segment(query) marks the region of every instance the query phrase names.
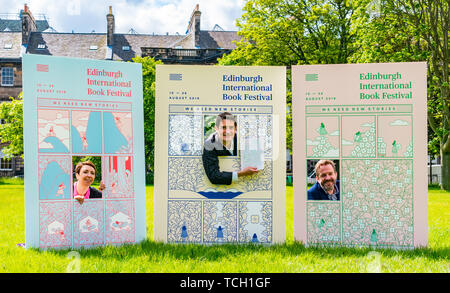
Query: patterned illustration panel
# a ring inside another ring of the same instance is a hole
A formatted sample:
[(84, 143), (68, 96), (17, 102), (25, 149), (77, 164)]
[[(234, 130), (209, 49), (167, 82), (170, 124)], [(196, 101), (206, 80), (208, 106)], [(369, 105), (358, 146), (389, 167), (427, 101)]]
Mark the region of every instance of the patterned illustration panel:
[[(211, 184), (205, 173), (201, 158), (179, 158), (169, 158), (169, 190), (184, 190), (196, 192), (207, 197), (211, 195), (212, 199), (214, 195), (219, 196), (225, 192), (233, 192), (238, 195), (246, 192), (259, 191), (272, 191), (272, 161), (265, 161), (264, 169), (253, 175), (241, 178), (236, 182), (230, 185), (217, 185)], [(241, 163), (239, 158), (234, 158), (232, 159), (224, 159), (224, 165), (226, 162), (232, 170), (240, 170), (240, 165)]]
[(365, 158), (369, 157), (373, 158), (376, 157), (376, 125), (375, 116), (342, 116), (342, 136), (341, 140), (342, 146), (342, 156), (346, 157)]
[(44, 153), (68, 153), (69, 151), (70, 132), (69, 125), (69, 111), (59, 110), (54, 110), (41, 109), (37, 110), (38, 116), (38, 146), (39, 152)]
[(387, 157), (385, 158), (400, 157), (412, 157), (413, 153), (412, 136), (412, 116), (386, 116), (382, 115), (378, 117), (378, 137), (377, 141), (378, 151), (378, 155), (380, 158)]
[(168, 201), (168, 214), (167, 241), (170, 242), (184, 243), (193, 242), (198, 243), (202, 242), (202, 201), (181, 201)]
[(104, 153), (133, 153), (133, 141), (132, 120), (132, 116), (131, 112), (103, 112), (104, 126)]
[(135, 241), (135, 209), (133, 200), (106, 200), (105, 203), (105, 243), (130, 243)]
[(101, 153), (102, 149), (101, 142), (102, 144), (101, 121), (101, 112), (89, 111), (71, 111), (72, 119), (72, 153)]
[(207, 181), (208, 180), (206, 176), (201, 158), (169, 158), (168, 174), (169, 184), (169, 190), (187, 190), (197, 192), (205, 189), (208, 184)]
[(343, 244), (359, 244), (385, 246), (413, 246), (413, 214), (412, 210), (413, 196), (412, 186), (413, 182), (412, 167), (412, 160), (343, 160), (341, 185), (343, 208)]
[(38, 161), (39, 190), (39, 199), (70, 199), (71, 191), (71, 158), (68, 156), (39, 156)]
[[(258, 173), (252, 175), (246, 176), (246, 178), (242, 180), (238, 180), (235, 184), (236, 188), (243, 192), (264, 191), (272, 191), (273, 187), (273, 180), (272, 182), (273, 174), (273, 168), (272, 161), (264, 161), (264, 169), (259, 171)], [(240, 170), (240, 162), (237, 158), (234, 163)]]
[(265, 157), (271, 157), (272, 153), (272, 148), (273, 144), (272, 139), (272, 115), (238, 115), (239, 144), (241, 150), (249, 146), (244, 142), (249, 141), (249, 138), (253, 138), (257, 140), (261, 139), (262, 141)]
[(63, 202), (59, 201), (57, 202), (40, 202), (39, 207), (39, 247), (45, 248), (56, 247), (68, 247), (72, 246), (73, 233), (72, 226), (73, 213), (72, 210), (72, 202), (68, 201)]
[(339, 157), (339, 139), (340, 135), (339, 126), (339, 118), (331, 116), (329, 117), (307, 117), (306, 121), (307, 131), (307, 139), (306, 143), (307, 149), (307, 156), (309, 157), (326, 158)]
[(239, 242), (244, 243), (252, 242), (255, 243), (272, 243), (272, 201), (241, 201), (239, 204)]
[(102, 166), (103, 170), (102, 172), (103, 182), (107, 188), (103, 192), (105, 198), (134, 198), (134, 181), (133, 176), (134, 172), (133, 167), (133, 156), (104, 156)]
[(202, 121), (203, 117), (200, 115), (169, 115), (169, 148), (168, 152), (169, 156), (180, 156), (184, 155), (197, 156), (201, 156), (203, 147), (203, 125)]
[(104, 223), (105, 225), (104, 210), (105, 202), (102, 200), (88, 199), (82, 204), (77, 203), (79, 202), (74, 202), (74, 242), (75, 246), (94, 245), (98, 245), (103, 244), (105, 240), (104, 233)]
[(340, 243), (341, 239), (340, 202), (328, 202), (325, 201), (321, 202), (307, 202), (307, 211), (308, 215), (307, 220), (307, 238), (308, 244), (335, 244)]
[(204, 210), (203, 214), (204, 228), (204, 242), (213, 243), (237, 242), (237, 202), (233, 201), (203, 201)]

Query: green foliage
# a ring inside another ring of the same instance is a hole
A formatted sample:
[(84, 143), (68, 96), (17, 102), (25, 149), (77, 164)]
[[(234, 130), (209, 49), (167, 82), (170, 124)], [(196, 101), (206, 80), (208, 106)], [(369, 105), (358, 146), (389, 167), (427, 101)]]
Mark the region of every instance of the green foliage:
[(217, 117), (216, 115), (209, 115), (204, 117), (204, 138), (207, 139), (211, 134), (215, 132), (215, 121)]
[(450, 132), (449, 61), (448, 34), (450, 14), (448, 1), (436, 0), (423, 1), (419, 0), (352, 0), (250, 0), (246, 2), (242, 17), (236, 21), (242, 40), (236, 43), (237, 48), (218, 62), (222, 65), (288, 65), (287, 80), (287, 145), (291, 150), (292, 140), (292, 118), (289, 112), (291, 105), (290, 65), (297, 64), (370, 63), (427, 61), (428, 80), (428, 118), (430, 135), (428, 140), (429, 152), (434, 156), (440, 155), (443, 159), (443, 187), (450, 191)]
[(219, 60), (219, 64), (224, 65), (283, 65), (288, 66), (287, 77), (287, 137), (286, 144), (288, 149), (292, 149), (292, 102), (290, 66), (294, 64), (324, 64), (347, 63), (349, 59), (356, 50), (355, 41), (356, 33), (350, 29), (356, 20), (354, 16), (355, 12), (362, 4), (356, 1), (330, 0), (249, 0), (243, 8), (244, 12), (241, 18), (237, 20), (238, 34), (243, 38), (236, 44), (237, 48)]
[[(449, 28), (450, 14), (448, 1), (436, 0), (423, 1), (417, 0), (404, 0), (400, 1), (388, 0), (380, 0), (374, 12), (367, 9), (358, 11), (356, 15), (358, 19), (353, 29), (357, 35), (357, 45), (362, 49), (353, 54), (352, 61), (357, 62), (396, 62), (427, 61), (428, 127), (428, 146), (429, 152), (433, 157), (440, 155), (442, 159), (443, 188), (450, 191), (450, 128), (449, 51)], [(367, 0), (360, 0), (361, 3), (367, 3)]]
[[(158, 64), (164, 64), (160, 61), (156, 61), (152, 58), (148, 57), (141, 57), (137, 56), (131, 60), (134, 62), (142, 64), (143, 84), (143, 99), (144, 121), (144, 135), (145, 149), (146, 171), (153, 174), (154, 166), (155, 132), (155, 88), (156, 66)], [(147, 176), (148, 180), (154, 177), (152, 176)]]
[(0, 120), (4, 121), (0, 125), (0, 143), (7, 143), (9, 144), (2, 148), (2, 152), (8, 157), (12, 157), (18, 155), (23, 155), (23, 96), (21, 92), (17, 98), (17, 100), (10, 96), (11, 102), (6, 102), (0, 103)]
[(24, 185), (24, 178), (16, 177), (0, 177), (0, 185)]
[(359, 8), (360, 3), (356, 1), (326, 0), (249, 0), (243, 8), (244, 12), (241, 19), (237, 19), (238, 34), (244, 38), (236, 44), (238, 48), (218, 61), (223, 65), (284, 65), (289, 66), (293, 64), (324, 64), (347, 63), (348, 59), (355, 51), (354, 41), (356, 34), (350, 30), (354, 20), (354, 11)]

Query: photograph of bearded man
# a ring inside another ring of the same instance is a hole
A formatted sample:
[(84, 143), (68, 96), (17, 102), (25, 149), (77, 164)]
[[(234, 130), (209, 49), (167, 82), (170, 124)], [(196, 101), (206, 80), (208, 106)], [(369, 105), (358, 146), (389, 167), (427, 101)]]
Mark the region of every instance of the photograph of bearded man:
[(339, 181), (337, 175), (336, 166), (334, 162), (329, 160), (319, 160), (315, 166), (316, 182), (307, 192), (307, 200), (329, 200), (338, 201), (340, 200)]

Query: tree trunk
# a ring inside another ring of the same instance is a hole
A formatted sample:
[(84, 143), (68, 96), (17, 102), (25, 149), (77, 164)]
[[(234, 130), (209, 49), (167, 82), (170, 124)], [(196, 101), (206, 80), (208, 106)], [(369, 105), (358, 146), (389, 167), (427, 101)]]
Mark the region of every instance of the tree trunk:
[(441, 189), (448, 191), (450, 191), (450, 152), (441, 151), (441, 175), (442, 180)]

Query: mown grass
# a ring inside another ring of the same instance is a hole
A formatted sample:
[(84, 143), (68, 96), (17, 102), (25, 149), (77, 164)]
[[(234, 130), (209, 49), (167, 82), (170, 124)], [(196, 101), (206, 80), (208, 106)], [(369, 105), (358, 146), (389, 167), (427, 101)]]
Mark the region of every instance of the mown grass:
[[(372, 248), (326, 248), (306, 247), (293, 240), (292, 187), (287, 187), (287, 239), (285, 244), (269, 246), (255, 245), (233, 245), (229, 244), (204, 246), (191, 244), (186, 245), (157, 243), (153, 241), (153, 186), (147, 186), (147, 240), (139, 244), (116, 247), (109, 246), (92, 249), (76, 249), (80, 256), (80, 269), (81, 273), (100, 272), (148, 272), (152, 273), (197, 272), (262, 273), (295, 272), (372, 272), (374, 261), (379, 264), (378, 270), (382, 272), (450, 272), (450, 206), (450, 193), (434, 189), (429, 189), (429, 248), (401, 251), (385, 249), (377, 249), (374, 257)], [(30, 272), (53, 273), (66, 272), (73, 259), (68, 257), (71, 250), (52, 250), (44, 251), (20, 248), (15, 244), (24, 242), (24, 204), (23, 185), (4, 184), (0, 186), (0, 221), (1, 225), (0, 242), (0, 272)]]

